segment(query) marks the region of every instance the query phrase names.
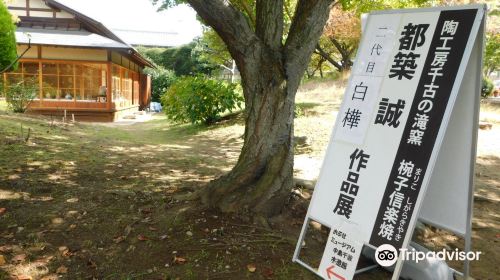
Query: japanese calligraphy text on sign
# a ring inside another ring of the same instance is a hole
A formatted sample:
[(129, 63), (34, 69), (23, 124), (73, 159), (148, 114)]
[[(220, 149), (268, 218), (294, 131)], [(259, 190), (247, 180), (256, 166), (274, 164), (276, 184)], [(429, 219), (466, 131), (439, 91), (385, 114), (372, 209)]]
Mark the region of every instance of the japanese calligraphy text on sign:
[(419, 199), (425, 192), (424, 178), (429, 174), (428, 166), (440, 129), (446, 129), (443, 119), (451, 98), (460, 67), (470, 54), (465, 51), (476, 35), (480, 9), (476, 7), (466, 9), (431, 10), (370, 15), (337, 119), (306, 219), (313, 219), (332, 228), (318, 272), (327, 280), (334, 274), (347, 280), (353, 277), (363, 243), (376, 247), (386, 243), (398, 248), (402, 247), (413, 229), (408, 227), (415, 217)]

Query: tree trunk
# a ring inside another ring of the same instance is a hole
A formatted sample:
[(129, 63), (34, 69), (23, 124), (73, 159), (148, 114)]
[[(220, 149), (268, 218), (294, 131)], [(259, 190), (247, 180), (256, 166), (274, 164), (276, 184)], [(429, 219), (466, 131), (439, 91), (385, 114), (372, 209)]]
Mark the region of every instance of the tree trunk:
[(238, 162), (231, 172), (211, 182), (203, 196), (203, 201), (210, 206), (214, 206), (225, 212), (244, 212), (249, 211), (267, 216), (278, 214), (289, 196), (293, 182), (293, 135), (294, 101), (298, 83), (287, 81), (283, 72), (283, 68), (278, 61), (272, 66), (268, 60), (262, 59), (267, 62), (257, 68), (260, 74), (247, 77), (243, 86), (246, 98), (246, 113), (244, 143)]
[(236, 166), (227, 174), (211, 182), (200, 196), (206, 205), (216, 207), (225, 212), (249, 211), (265, 216), (271, 216), (280, 212), (290, 193), (293, 183), (293, 122), (296, 91), (326, 22), (333, 0), (298, 0), (294, 16), (283, 44), (284, 24), (284, 0), (256, 0), (255, 29), (251, 26), (248, 18), (227, 1), (219, 0), (187, 0), (206, 24), (212, 27), (226, 44), (239, 69), (245, 100), (246, 118), (244, 144)]

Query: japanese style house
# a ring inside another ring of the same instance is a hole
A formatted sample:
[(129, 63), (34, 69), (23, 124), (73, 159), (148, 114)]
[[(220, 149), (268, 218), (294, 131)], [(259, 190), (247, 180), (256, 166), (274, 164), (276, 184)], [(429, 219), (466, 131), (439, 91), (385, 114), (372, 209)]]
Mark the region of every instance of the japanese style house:
[(146, 108), (149, 104), (151, 93), (151, 78), (143, 73), (144, 67), (154, 67), (147, 59), (142, 56), (132, 47), (99, 22), (54, 0), (16, 0), (8, 4), (8, 10), (19, 18), (16, 34), (19, 55), (23, 54), (18, 69), (4, 74), (2, 78), (7, 88), (10, 84), (29, 79), (35, 82), (38, 86), (37, 96), (30, 106), (29, 112), (38, 114), (59, 116), (65, 113), (69, 115), (73, 114), (77, 120), (113, 121), (124, 115)]

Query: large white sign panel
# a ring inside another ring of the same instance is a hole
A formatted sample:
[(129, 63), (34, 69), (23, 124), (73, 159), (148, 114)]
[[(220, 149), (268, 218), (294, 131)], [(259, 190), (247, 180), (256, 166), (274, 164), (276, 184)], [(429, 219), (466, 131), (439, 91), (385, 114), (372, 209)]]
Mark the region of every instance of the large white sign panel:
[[(482, 18), (483, 6), (470, 6), (459, 9), (422, 9), (369, 15), (353, 70), (336, 122), (305, 222), (313, 219), (327, 226), (331, 229), (320, 267), (316, 273), (326, 279), (352, 279), (364, 244), (376, 247), (386, 243), (398, 248), (407, 247), (423, 199), (439, 148), (460, 84)], [(454, 232), (465, 232), (463, 223), (447, 223)], [(469, 195), (469, 179), (466, 184), (461, 184), (464, 190), (457, 191), (458, 196)], [(469, 145), (467, 157), (462, 157), (469, 167), (472, 159)], [(438, 202), (429, 198), (430, 209), (439, 209)], [(443, 220), (426, 212), (426, 217), (432, 222)], [(435, 178), (437, 185), (445, 184), (440, 177)], [(444, 191), (435, 191), (442, 196)], [(478, 94), (474, 88), (472, 94)]]

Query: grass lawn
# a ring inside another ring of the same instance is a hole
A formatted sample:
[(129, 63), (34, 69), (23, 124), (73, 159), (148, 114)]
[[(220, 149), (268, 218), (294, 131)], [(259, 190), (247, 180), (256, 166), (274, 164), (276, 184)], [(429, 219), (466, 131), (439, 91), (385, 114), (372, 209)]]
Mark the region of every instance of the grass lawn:
[[(272, 220), (268, 226), (253, 222), (252, 216), (222, 214), (209, 210), (200, 210), (199, 204), (180, 200), (176, 196), (195, 191), (211, 180), (227, 172), (237, 160), (244, 130), (242, 116), (237, 116), (210, 127), (173, 124), (160, 115), (145, 123), (126, 124), (52, 123), (50, 119), (7, 113), (0, 100), (0, 280), (16, 276), (21, 279), (173, 279), (319, 279), (290, 261), (307, 207), (307, 201), (295, 195), (283, 215)], [(482, 251), (485, 259), (471, 265), (474, 278), (489, 279), (499, 271), (495, 263), (500, 257), (498, 252), (499, 208), (500, 124), (495, 107), (487, 107), (484, 118), (494, 123), (492, 130), (480, 131), (477, 177), (477, 200), (475, 205), (474, 246)], [(334, 82), (316, 83), (303, 85), (297, 98), (298, 116), (295, 121), (296, 136), (307, 136), (311, 146), (297, 150), (295, 176), (313, 180), (317, 175), (340, 103), (343, 84)], [(441, 231), (430, 230), (425, 232), (428, 245), (458, 247), (457, 241)], [(321, 256), (320, 231), (306, 242), (305, 253)], [(358, 279), (385, 279), (389, 274), (381, 271), (363, 275)]]

